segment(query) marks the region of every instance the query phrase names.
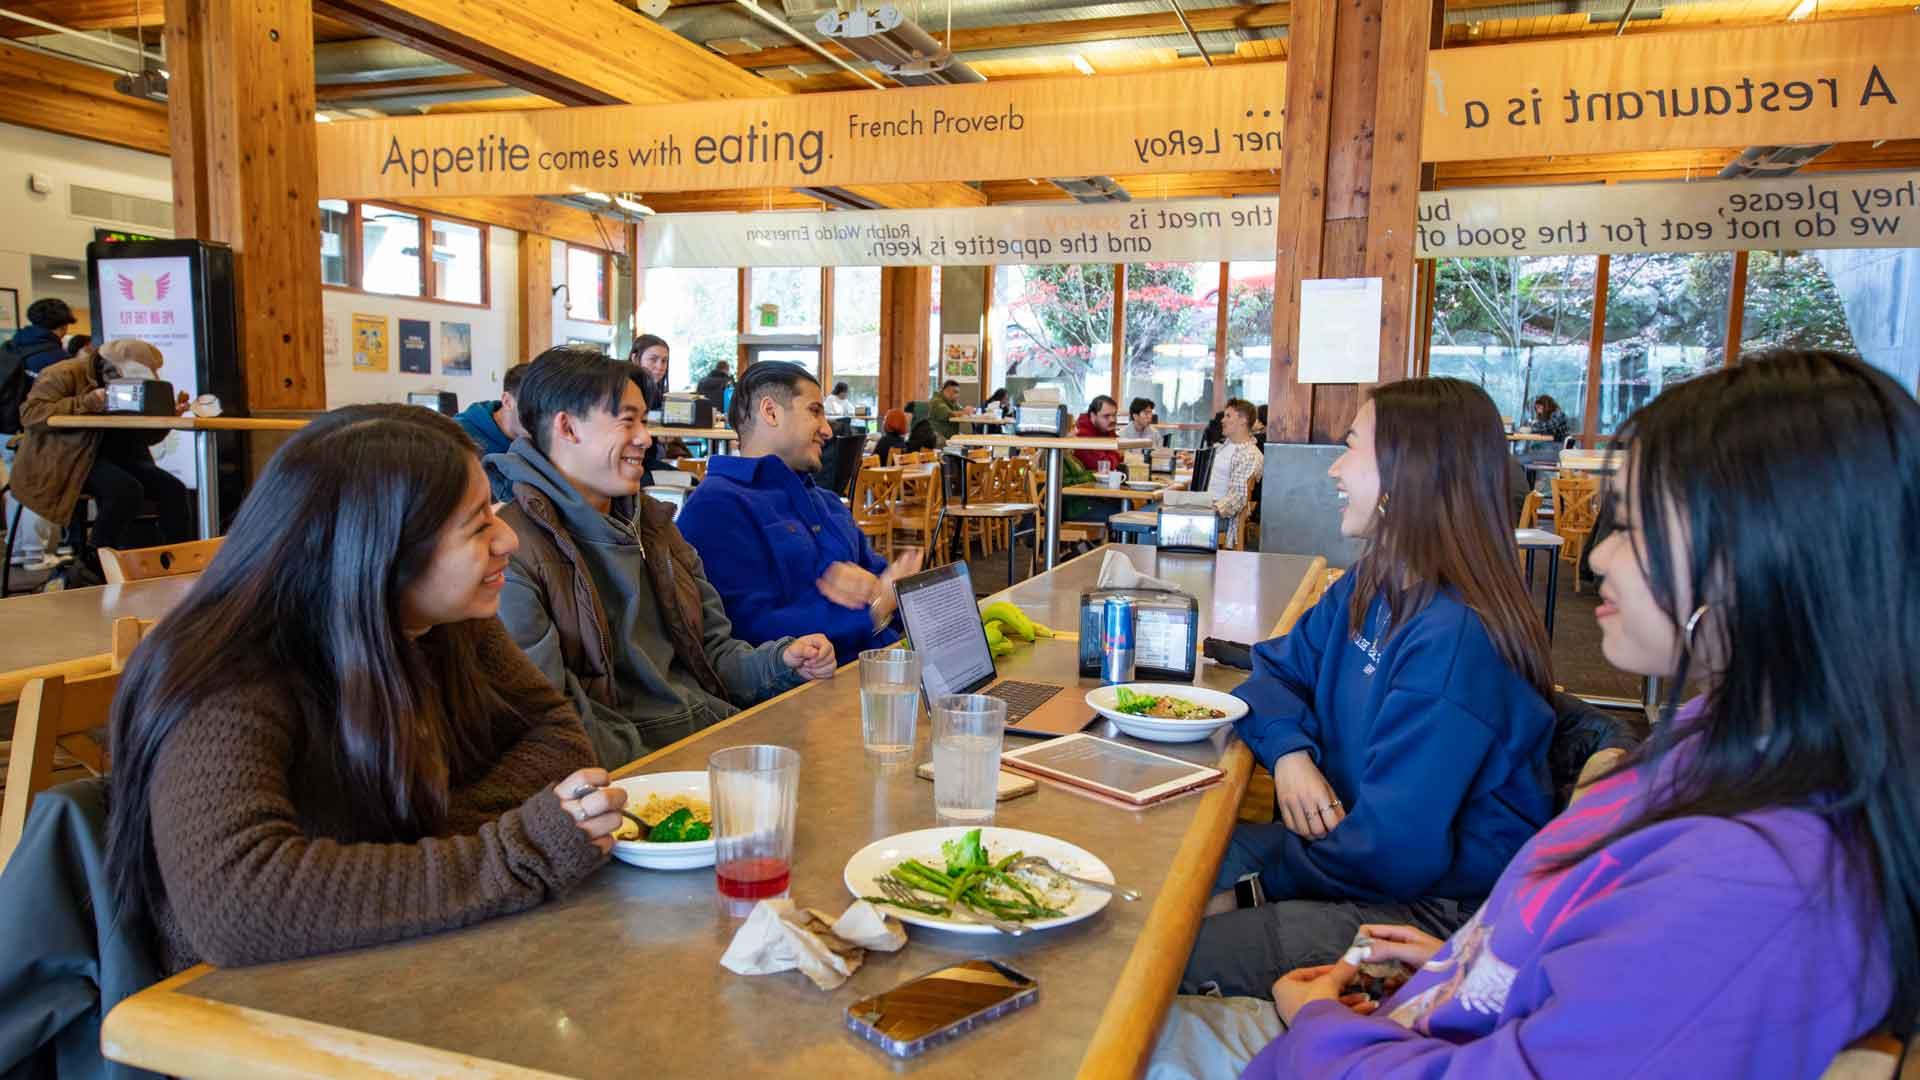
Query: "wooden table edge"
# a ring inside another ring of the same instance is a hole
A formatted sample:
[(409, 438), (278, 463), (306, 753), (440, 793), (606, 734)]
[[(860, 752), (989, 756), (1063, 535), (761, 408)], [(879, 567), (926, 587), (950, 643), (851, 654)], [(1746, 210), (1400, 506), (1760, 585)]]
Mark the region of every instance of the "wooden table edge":
[(180, 993), (180, 988), (214, 970), (203, 963), (122, 1000), (106, 1017), (101, 1029), (101, 1052), (110, 1060), (171, 1075), (191, 1076), (197, 1080), (275, 1080), (318, 1076), (387, 1078), (405, 1080), (426, 1076), (449, 1078), (508, 1078), (512, 1080), (554, 1080), (554, 1074)]
[(1312, 604), (1321, 590), (1321, 581), (1326, 571), (1326, 559), (1322, 556), (1315, 556), (1293, 595), (1277, 620), (1268, 637), (1275, 638), (1284, 636)]

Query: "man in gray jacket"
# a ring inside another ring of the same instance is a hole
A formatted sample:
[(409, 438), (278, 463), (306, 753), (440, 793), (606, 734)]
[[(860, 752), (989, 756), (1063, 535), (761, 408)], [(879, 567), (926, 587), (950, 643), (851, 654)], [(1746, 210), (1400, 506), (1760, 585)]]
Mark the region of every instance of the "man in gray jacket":
[(642, 495), (645, 451), (651, 440), (643, 421), (645, 406), (625, 367), (594, 351), (560, 347), (536, 357), (516, 397), (526, 437), (486, 460), (512, 484), (514, 499), (500, 512), (521, 540), (509, 564), (500, 604), (500, 619), (531, 660), (575, 702), (602, 764), (613, 769), (805, 680), (831, 678), (836, 664), (831, 642), (818, 633), (780, 637), (755, 647), (738, 640), (697, 554), (672, 524), (672, 508)]

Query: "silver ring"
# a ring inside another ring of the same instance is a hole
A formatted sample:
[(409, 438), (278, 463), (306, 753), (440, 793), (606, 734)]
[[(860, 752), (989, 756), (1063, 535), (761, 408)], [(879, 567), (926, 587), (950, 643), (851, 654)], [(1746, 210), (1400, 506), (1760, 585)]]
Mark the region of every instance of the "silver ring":
[(577, 804), (574, 810), (574, 815), (577, 822), (584, 822), (587, 818), (587, 813), (583, 805)]
[(1333, 805), (1329, 804), (1320, 808), (1318, 812), (1323, 814), (1333, 810)]

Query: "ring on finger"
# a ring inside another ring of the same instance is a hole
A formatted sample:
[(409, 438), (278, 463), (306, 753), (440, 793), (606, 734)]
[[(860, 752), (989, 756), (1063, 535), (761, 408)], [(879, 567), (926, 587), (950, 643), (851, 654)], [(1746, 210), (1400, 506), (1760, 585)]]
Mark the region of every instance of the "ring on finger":
[(584, 805), (576, 802), (573, 811), (573, 816), (577, 822), (584, 822), (589, 815)]

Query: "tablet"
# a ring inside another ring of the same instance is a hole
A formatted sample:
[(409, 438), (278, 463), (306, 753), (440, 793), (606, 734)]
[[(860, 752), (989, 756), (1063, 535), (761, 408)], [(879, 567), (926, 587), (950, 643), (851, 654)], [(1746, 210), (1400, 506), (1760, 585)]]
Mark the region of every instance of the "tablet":
[(1135, 806), (1148, 805), (1211, 783), (1224, 776), (1219, 770), (1084, 733), (1077, 733), (1002, 753), (1004, 766), (1041, 776)]

